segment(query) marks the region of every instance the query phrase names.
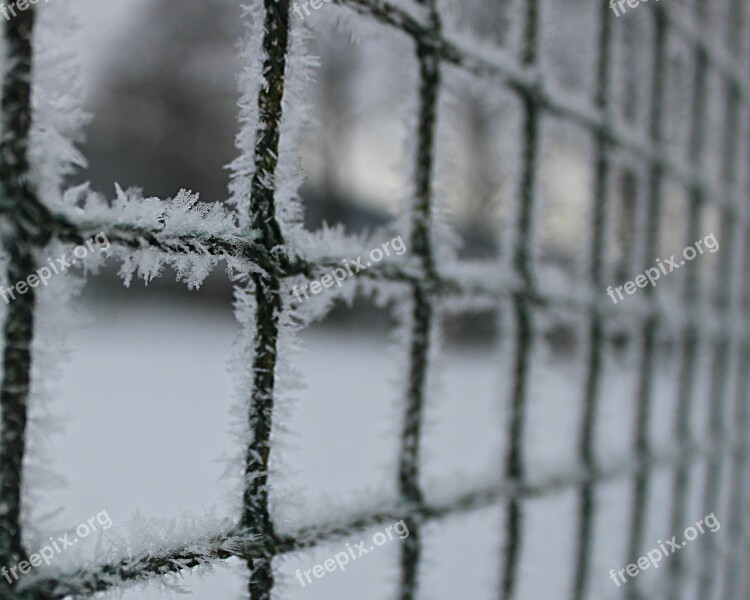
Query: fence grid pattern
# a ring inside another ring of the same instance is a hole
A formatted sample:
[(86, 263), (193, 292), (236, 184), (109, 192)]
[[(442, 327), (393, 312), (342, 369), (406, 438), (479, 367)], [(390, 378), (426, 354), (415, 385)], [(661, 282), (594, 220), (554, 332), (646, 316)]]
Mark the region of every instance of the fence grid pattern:
[[(543, 36), (539, 0), (518, 0), (524, 38), (518, 64), (494, 63), (463, 48), (444, 34), (437, 0), (419, 0), (426, 18), (386, 0), (333, 0), (364, 17), (373, 19), (412, 38), (420, 74), (413, 199), (410, 208), (410, 250), (419, 265), (419, 275), (389, 267), (373, 267), (359, 276), (400, 282), (410, 287), (412, 302), (409, 376), (404, 408), (398, 476), (399, 504), (337, 525), (317, 524), (288, 535), (278, 533), (269, 511), (268, 472), (273, 422), (280, 314), (286, 309), (281, 292), (286, 278), (302, 275), (313, 278), (332, 266), (288, 259), (274, 251), (286, 241), (276, 213), (274, 179), (277, 167), (291, 21), (289, 0), (264, 0), (263, 81), (258, 97), (259, 123), (250, 203), (252, 227), (262, 234), (253, 240), (207, 234), (199, 242), (214, 255), (247, 258), (264, 271), (252, 276), (251, 287), (256, 301), (253, 397), (247, 418), (254, 439), (246, 454), (243, 512), (236, 527), (212, 539), (210, 559), (242, 558), (248, 564), (250, 597), (269, 600), (274, 586), (273, 558), (391, 521), (405, 518), (411, 535), (401, 545), (400, 599), (417, 598), (423, 545), (423, 524), (491, 505), (502, 507), (506, 515), (498, 597), (507, 600), (517, 597), (525, 530), (524, 507), (526, 500), (572, 489), (578, 491), (577, 551), (573, 554), (574, 586), (559, 597), (587, 598), (596, 528), (597, 490), (605, 481), (632, 480), (632, 513), (628, 546), (632, 560), (642, 553), (645, 540), (647, 505), (654, 471), (666, 468), (673, 472), (674, 494), (670, 518), (675, 532), (685, 526), (692, 464), (699, 458), (706, 459), (705, 510), (712, 513), (723, 487), (730, 486), (729, 553), (709, 538), (698, 580), (700, 597), (745, 598), (750, 590), (744, 567), (748, 559), (748, 454), (750, 341), (747, 332), (750, 292), (750, 227), (740, 161), (750, 105), (748, 75), (730, 55), (748, 57), (743, 42), (745, 11), (743, 0), (729, 0), (726, 47), (719, 49), (702, 27), (710, 9), (707, 2), (697, 2), (693, 11), (665, 2), (642, 5), (654, 22), (649, 137), (643, 141), (613, 116), (614, 17), (607, 2), (599, 3), (595, 94), (590, 108), (554, 95), (542, 79), (539, 64)], [(438, 104), (446, 64), (516, 92), (523, 108), (522, 170), (513, 226), (512, 262), (516, 283), (468, 284), (441, 274), (435, 261), (433, 180)], [(427, 503), (420, 485), (420, 448), (429, 360), (440, 299), (451, 296), (482, 296), (497, 303), (509, 301), (515, 324), (513, 376), (503, 483), (469, 491), (444, 504)], [(659, 331), (670, 324), (650, 288), (648, 310), (630, 314), (627, 306), (613, 308), (598, 300), (605, 286), (605, 250), (615, 152), (625, 154), (646, 167), (646, 257), (658, 255), (661, 211), (666, 178), (681, 185), (690, 195), (686, 245), (700, 237), (701, 215), (711, 203), (721, 212), (722, 259), (714, 303), (719, 323), (703, 323), (697, 301), (697, 270), (688, 271), (684, 297), (685, 316), (676, 321), (681, 341), (679, 399), (673, 422), (675, 451), (660, 455), (647, 434), (654, 400), (655, 364)], [(0, 142), (0, 207), (7, 222), (3, 243), (9, 251), (8, 280), (18, 282), (34, 271), (33, 251), (56, 239), (79, 244), (94, 231), (104, 231), (111, 243), (133, 249), (149, 246), (168, 253), (189, 253), (197, 241), (184, 236), (168, 242), (147, 229), (75, 224), (44, 206), (35, 193), (28, 150), (32, 122), (31, 95), (35, 11), (33, 7), (4, 24), (10, 64), (2, 83), (3, 138)], [(545, 294), (536, 286), (533, 231), (539, 182), (542, 118), (554, 116), (587, 131), (594, 141), (593, 198), (589, 272), (591, 300)], [(539, 481), (529, 478), (524, 450), (527, 401), (537, 311), (552, 307), (574, 310), (586, 315), (588, 335), (586, 380), (578, 439), (579, 470)], [(22, 543), (20, 513), (35, 307), (34, 289), (10, 303), (3, 331), (2, 432), (0, 439), (0, 564), (11, 565), (28, 558)], [(597, 464), (596, 430), (608, 320), (615, 310), (640, 322), (638, 384), (632, 459), (615, 468)], [(86, 597), (126, 582), (157, 576), (204, 563), (205, 558), (186, 547), (160, 556), (144, 555), (64, 577), (38, 581), (26, 591), (13, 590), (0, 581), (0, 597), (8, 599)], [(665, 150), (664, 125), (667, 48), (672, 35), (690, 43), (694, 66), (693, 99), (687, 161), (677, 159)], [(726, 91), (721, 190), (704, 173), (708, 76), (719, 77)], [(712, 349), (712, 412), (701, 440), (691, 434), (697, 356), (701, 345)], [(679, 554), (669, 561), (668, 598), (685, 598), (686, 565)], [(638, 586), (631, 582), (626, 594), (639, 599)], [(741, 248), (742, 262), (732, 257)]]

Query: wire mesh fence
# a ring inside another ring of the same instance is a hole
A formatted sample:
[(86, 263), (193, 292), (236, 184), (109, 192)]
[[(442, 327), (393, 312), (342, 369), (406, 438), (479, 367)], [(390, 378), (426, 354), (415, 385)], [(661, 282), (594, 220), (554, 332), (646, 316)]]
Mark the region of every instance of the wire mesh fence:
[[(245, 285), (255, 303), (252, 395), (246, 417), (252, 440), (246, 450), (243, 512), (236, 526), (195, 547), (190, 545), (160, 554), (144, 554), (59, 577), (41, 579), (18, 591), (1, 581), (0, 594), (7, 599), (84, 597), (132, 582), (235, 556), (247, 562), (250, 598), (270, 599), (275, 585), (274, 558), (403, 518), (411, 533), (401, 546), (399, 597), (406, 600), (418, 597), (426, 524), (483, 507), (500, 506), (504, 512), (503, 547), (496, 560), (501, 574), (497, 597), (508, 600), (518, 596), (521, 557), (527, 533), (525, 506), (532, 499), (574, 489), (578, 501), (575, 549), (569, 559), (575, 582), (558, 597), (589, 598), (599, 502), (598, 490), (609, 481), (630, 481), (632, 515), (626, 524), (629, 559), (634, 562), (649, 542), (646, 519), (654, 474), (667, 469), (674, 481), (670, 523), (676, 532), (688, 521), (686, 498), (698, 461), (705, 461), (704, 502), (707, 514), (728, 497), (727, 540), (721, 545), (707, 538), (700, 563), (691, 566), (677, 554), (665, 568), (663, 597), (685, 598), (696, 585), (701, 598), (741, 599), (748, 595), (748, 389), (750, 350), (746, 319), (750, 307), (747, 181), (740, 166), (748, 157), (748, 84), (745, 4), (740, 0), (727, 1), (720, 35), (702, 27), (712, 9), (705, 1), (688, 7), (669, 0), (640, 6), (653, 38), (646, 134), (642, 136), (613, 108), (613, 64), (628, 43), (614, 36), (616, 15), (606, 1), (597, 6), (594, 94), (587, 104), (555, 92), (538, 63), (545, 43), (540, 0), (517, 1), (510, 23), (520, 31), (521, 55), (494, 60), (446, 35), (438, 0), (399, 4), (382, 0), (333, 0), (353, 18), (371, 19), (411, 39), (419, 69), (419, 107), (414, 132), (413, 198), (408, 208), (410, 268), (372, 267), (359, 277), (396, 283), (409, 291), (409, 372), (401, 425), (397, 504), (338, 523), (316, 523), (290, 534), (280, 533), (269, 506), (269, 464), (274, 423), (281, 319), (292, 309), (284, 294), (291, 278), (314, 278), (338, 265), (337, 261), (307, 261), (302, 253), (278, 251), (289, 244), (277, 200), (291, 29), (295, 26), (289, 0), (264, 0), (261, 84), (256, 101), (258, 117), (246, 214), (236, 216), (254, 234), (181, 232), (71, 218), (42, 203), (35, 187), (35, 167), (30, 156), (35, 9), (23, 11), (4, 25), (9, 64), (3, 78), (0, 174), (9, 281), (21, 281), (35, 270), (34, 252), (55, 239), (78, 245), (100, 230), (125, 253), (151, 248), (172, 256), (199, 253), (249, 262), (256, 267)], [(496, 309), (507, 307), (513, 327), (513, 360), (506, 447), (500, 468), (503, 478), (439, 504), (427, 500), (422, 486), (420, 448), (431, 356), (442, 300), (461, 297), (481, 298)], [(436, 227), (435, 152), (439, 100), (447, 67), (516, 94), (522, 113), (522, 136), (503, 143), (521, 146), (517, 199), (509, 229), (511, 278), (499, 282), (490, 264), (484, 277), (471, 281), (441, 271)], [(535, 242), (543, 122), (551, 116), (584, 132), (593, 142), (590, 234), (585, 292), (564, 295), (540, 287)], [(587, 337), (585, 389), (578, 407), (577, 469), (546, 478), (533, 478), (528, 471), (526, 425), (534, 344), (538, 341), (540, 316), (560, 308), (581, 316)], [(644, 302), (633, 307), (609, 305), (604, 293), (610, 275), (608, 249), (617, 200), (636, 217), (619, 234), (624, 264), (649, 264), (659, 252), (667, 180), (687, 195), (685, 243), (700, 238), (702, 217), (709, 206), (719, 210), (723, 251), (711, 299), (700, 301), (698, 270), (689, 271), (678, 306), (664, 304), (653, 288), (644, 290)], [(28, 559), (21, 528), (23, 470), (35, 316), (35, 291), (31, 289), (9, 305), (3, 333), (2, 436), (0, 443), (0, 562), (9, 565)], [(596, 427), (601, 399), (603, 364), (614, 318), (628, 320), (638, 347), (638, 382), (633, 415), (632, 453), (615, 468), (598, 460)], [(669, 330), (679, 345), (679, 390), (668, 453), (656, 446), (648, 431), (656, 397), (654, 382), (662, 330)], [(680, 154), (671, 150), (665, 132), (671, 40), (686, 44), (693, 74), (685, 147)], [(723, 87), (720, 179), (705, 172), (709, 81)], [(712, 356), (709, 420), (698, 437), (692, 427), (698, 348), (708, 348)], [(614, 198), (614, 180), (630, 178), (634, 199)], [(624, 592), (630, 597), (644, 597), (633, 583)], [(633, 168), (621, 168), (622, 155)]]

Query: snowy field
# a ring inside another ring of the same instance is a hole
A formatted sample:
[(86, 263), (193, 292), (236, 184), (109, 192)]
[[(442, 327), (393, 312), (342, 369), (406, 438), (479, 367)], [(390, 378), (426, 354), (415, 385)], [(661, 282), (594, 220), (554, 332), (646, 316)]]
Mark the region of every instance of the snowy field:
[[(105, 509), (115, 525), (101, 539), (93, 537), (60, 556), (53, 566), (66, 568), (103, 547), (116, 555), (124, 549), (117, 535), (136, 529), (133, 544), (158, 543), (171, 518), (177, 518), (167, 539), (187, 539), (227, 517), (236, 517), (238, 472), (226, 472), (227, 460), (239, 452), (232, 434), (233, 378), (228, 369), (237, 330), (229, 305), (224, 311), (187, 293), (166, 302), (158, 293), (139, 293), (130, 299), (126, 291), (114, 295), (85, 292), (79, 305), (87, 322), (70, 333), (67, 357), (50, 408), (53, 414), (66, 416), (65, 430), (44, 440), (48, 450), (45, 465), (64, 478), (66, 483), (32, 490), (35, 513), (51, 513), (37, 539), (71, 529)], [(394, 502), (402, 351), (387, 335), (316, 326), (301, 336), (307, 350), (294, 361), (308, 387), (283, 405), (277, 423), (285, 432), (277, 438), (273, 493), (275, 516), (291, 530), (314, 521), (328, 522)], [(423, 451), (423, 484), (428, 502), (438, 502), (500, 480), (509, 376), (509, 347), (449, 345), (432, 372)], [(477, 600), (495, 598), (504, 534), (504, 512), (491, 506), (430, 524), (424, 529), (425, 557), (420, 597), (434, 600), (463, 597)], [(582, 361), (557, 359), (540, 345), (532, 377), (527, 450), (532, 480), (576, 471), (575, 451), (584, 369)], [(527, 501), (520, 598), (564, 598), (572, 584), (576, 534), (577, 494), (574, 489)], [(277, 561), (281, 581), (275, 596), (288, 599), (393, 598), (398, 578), (398, 539), (389, 542), (363, 558), (302, 588), (293, 576), (384, 529), (386, 525)], [(599, 486), (591, 598), (618, 598), (608, 572), (625, 566), (631, 484), (628, 478)], [(616, 465), (629, 454), (636, 393), (635, 362), (626, 354), (607, 363), (598, 433), (601, 463)], [(203, 569), (168, 580), (199, 599), (240, 598), (245, 585), (243, 566), (232, 560), (208, 573)], [(668, 450), (676, 377), (668, 362), (660, 365), (651, 435), (658, 450)], [(655, 473), (648, 520), (649, 547), (670, 536), (671, 476), (665, 469)], [(704, 464), (694, 466), (694, 491), (686, 527), (706, 514), (700, 503)], [(177, 598), (177, 590), (162, 591), (151, 582), (128, 589), (123, 598)], [(649, 571), (637, 579), (647, 589), (658, 582)], [(702, 547), (700, 538), (683, 552), (698, 555)], [(720, 521), (727, 509), (717, 506), (714, 511)], [(696, 425), (706, 416), (698, 405)], [(704, 386), (696, 397), (708, 397)], [(708, 372), (706, 356), (700, 372)]]

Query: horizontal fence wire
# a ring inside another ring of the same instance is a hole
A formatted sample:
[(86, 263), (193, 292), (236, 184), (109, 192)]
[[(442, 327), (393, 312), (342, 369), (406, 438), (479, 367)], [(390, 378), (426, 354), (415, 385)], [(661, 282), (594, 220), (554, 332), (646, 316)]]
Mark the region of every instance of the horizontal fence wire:
[[(114, 245), (133, 250), (149, 247), (168, 254), (188, 254), (199, 248), (215, 257), (243, 259), (258, 267), (250, 282), (256, 303), (252, 400), (247, 417), (253, 441), (246, 451), (243, 510), (237, 526), (210, 539), (208, 556), (187, 546), (157, 555), (146, 554), (38, 581), (20, 591), (0, 583), (0, 598), (12, 600), (81, 597), (216, 560), (238, 557), (247, 564), (249, 597), (268, 600), (274, 589), (274, 559), (398, 519), (405, 519), (411, 535), (401, 544), (399, 598), (411, 600), (418, 596), (425, 524), (493, 505), (505, 512), (498, 598), (510, 600), (518, 596), (526, 531), (526, 501), (570, 490), (577, 496), (576, 550), (572, 555), (573, 586), (559, 597), (588, 598), (598, 511), (597, 490), (607, 482), (630, 481), (632, 494), (628, 532), (629, 557), (634, 561), (645, 543), (647, 509), (655, 473), (665, 471), (672, 476), (674, 492), (669, 521), (677, 532), (688, 517), (685, 497), (699, 460), (706, 463), (704, 502), (707, 514), (716, 506), (721, 490), (729, 488), (731, 553), (710, 541), (696, 581), (701, 598), (747, 598), (748, 518), (750, 322), (750, 213), (739, 161), (741, 144), (746, 143), (750, 91), (743, 38), (747, 17), (742, 0), (728, 2), (727, 45), (719, 44), (703, 25), (710, 8), (699, 0), (691, 10), (666, 1), (645, 6), (654, 27), (649, 131), (644, 138), (615, 117), (612, 98), (615, 43), (613, 11), (605, 0), (598, 6), (595, 92), (588, 106), (556, 92), (545, 81), (539, 64), (544, 40), (541, 0), (519, 0), (515, 20), (523, 28), (520, 56), (514, 61), (479, 55), (444, 33), (439, 0), (416, 0), (415, 11), (385, 0), (333, 0), (341, 6), (411, 38), (419, 68), (419, 108), (414, 132), (414, 196), (409, 207), (411, 267), (380, 266), (364, 271), (357, 276), (399, 283), (410, 289), (409, 373), (401, 426), (397, 503), (357, 511), (344, 523), (314, 523), (291, 534), (280, 534), (270, 514), (268, 492), (280, 319), (286, 308), (280, 292), (285, 279), (302, 276), (314, 278), (340, 264), (337, 256), (312, 262), (274, 252), (286, 241), (277, 214), (275, 181), (279, 152), (291, 23), (290, 0), (264, 0), (263, 64), (250, 220), (259, 237), (219, 234), (162, 236), (158, 229), (84, 220), (74, 223), (44, 206), (35, 193), (28, 149), (33, 116), (31, 100), (35, 11), (32, 6), (4, 24), (9, 64), (2, 83), (3, 138), (0, 144), (0, 208), (8, 225), (2, 235), (9, 251), (8, 278), (21, 281), (34, 269), (32, 253), (54, 239), (76, 244), (102, 231)], [(489, 263), (483, 285), (439, 270), (433, 236), (436, 135), (439, 102), (446, 65), (518, 94), (523, 110), (522, 139), (508, 141), (522, 146), (521, 182), (512, 227), (512, 275), (501, 277)], [(428, 503), (420, 484), (420, 451), (429, 370), (439, 303), (447, 297), (481, 297), (497, 308), (509, 305), (515, 323), (508, 442), (501, 460), (503, 483), (469, 490), (442, 504)], [(650, 290), (641, 304), (616, 309), (602, 302), (607, 224), (612, 215), (613, 153), (626, 155), (646, 169), (643, 244), (648, 258), (658, 253), (666, 178), (684, 187), (689, 197), (687, 244), (698, 238), (701, 216), (710, 205), (720, 211), (723, 252), (717, 280), (715, 321), (705, 322), (697, 309), (697, 272), (688, 273), (680, 318), (672, 318)], [(542, 120), (550, 115), (588, 132), (594, 143), (590, 252), (585, 294), (567, 295), (541, 291), (536, 281), (533, 237), (539, 182)], [(551, 308), (579, 311), (585, 317), (588, 336), (585, 384), (577, 436), (578, 468), (541, 480), (529, 475), (525, 453), (529, 380), (539, 311)], [(29, 558), (22, 542), (21, 495), (35, 317), (34, 289), (9, 305), (3, 331), (2, 434), (0, 441), (0, 564), (13, 564)], [(639, 325), (638, 387), (631, 457), (613, 466), (598, 464), (595, 431), (600, 400), (607, 325), (615, 313)], [(665, 145), (664, 126), (667, 47), (672, 37), (689, 44), (694, 70), (687, 158), (676, 157)], [(676, 444), (668, 454), (653, 446), (648, 433), (653, 406), (658, 335), (666, 329), (680, 340), (678, 400), (672, 425)], [(709, 75), (725, 87), (721, 185), (711, 180), (704, 167)], [(697, 355), (702, 347), (711, 353), (711, 415), (700, 440), (691, 433)], [(679, 554), (668, 565), (667, 596), (675, 600), (686, 597), (687, 564)], [(636, 584), (626, 589), (629, 598), (644, 597)]]

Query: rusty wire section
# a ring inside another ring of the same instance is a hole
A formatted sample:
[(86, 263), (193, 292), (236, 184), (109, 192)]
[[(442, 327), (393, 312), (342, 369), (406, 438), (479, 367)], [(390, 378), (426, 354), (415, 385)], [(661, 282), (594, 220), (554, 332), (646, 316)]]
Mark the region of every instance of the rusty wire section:
[[(278, 533), (269, 512), (268, 477), (280, 316), (285, 309), (280, 292), (284, 279), (297, 276), (315, 277), (337, 264), (290, 259), (274, 251), (285, 242), (276, 214), (274, 181), (277, 165), (291, 22), (289, 0), (264, 0), (263, 79), (258, 98), (259, 117), (250, 218), (260, 237), (204, 235), (199, 244), (215, 255), (250, 260), (264, 272), (252, 276), (252, 289), (257, 302), (253, 370), (254, 392), (247, 416), (254, 442), (246, 450), (244, 509), (237, 527), (210, 540), (208, 554), (185, 548), (157, 556), (145, 555), (39, 582), (21, 593), (0, 581), (0, 599), (81, 597), (216, 560), (238, 557), (248, 565), (250, 598), (270, 600), (274, 585), (274, 558), (398, 519), (406, 519), (411, 535), (401, 545), (400, 599), (418, 598), (424, 523), (494, 505), (505, 513), (497, 598), (510, 600), (518, 596), (527, 500), (575, 489), (578, 499), (576, 550), (570, 555), (575, 584), (558, 597), (589, 598), (598, 505), (597, 489), (606, 482), (632, 480), (631, 522), (627, 523), (629, 556), (634, 560), (643, 548), (652, 476), (658, 468), (672, 473), (674, 492), (670, 518), (675, 532), (688, 521), (685, 499), (697, 460), (706, 460), (705, 509), (712, 513), (722, 490), (729, 490), (731, 513), (724, 518), (730, 540), (719, 553), (710, 539), (697, 581), (703, 598), (745, 599), (748, 595), (748, 455), (750, 344), (746, 319), (750, 308), (750, 231), (740, 145), (748, 143), (749, 74), (726, 56), (745, 57), (742, 39), (746, 17), (742, 0), (730, 1), (725, 52), (702, 29), (707, 4), (698, 1), (694, 16), (663, 1), (640, 9), (652, 19), (654, 40), (648, 138), (642, 139), (612, 116), (613, 14), (605, 0), (598, 9), (595, 92), (589, 107), (557, 97), (544, 82), (538, 63), (544, 37), (539, 0), (519, 0), (514, 20), (524, 33), (517, 63), (494, 63), (445, 36), (437, 0), (415, 0), (423, 16), (385, 0), (333, 0), (362, 18), (373, 19), (412, 39), (419, 70), (419, 111), (415, 132), (414, 198), (410, 206), (410, 247), (419, 269), (407, 272), (391, 267), (374, 267), (359, 276), (408, 285), (412, 302), (408, 382), (402, 423), (397, 505), (338, 524), (319, 523), (286, 536)], [(443, 67), (448, 65), (516, 93), (523, 109), (523, 139), (506, 141), (522, 147), (522, 168), (513, 228), (512, 265), (517, 277), (513, 283), (468, 283), (442, 275), (435, 261), (433, 190), (436, 134)], [(438, 300), (452, 296), (481, 297), (511, 306), (515, 329), (508, 444), (499, 469), (502, 483), (468, 491), (442, 505), (427, 503), (420, 485), (420, 445), (429, 362)], [(638, 313), (597, 301), (605, 286), (604, 256), (616, 151), (645, 168), (646, 259), (657, 255), (665, 178), (683, 187), (689, 196), (687, 244), (699, 237), (701, 213), (711, 204), (721, 213), (721, 238), (728, 254), (721, 263), (716, 294), (717, 323), (703, 324), (696, 305), (697, 274), (692, 270), (685, 290), (684, 315), (667, 320), (657, 301)], [(95, 223), (78, 226), (44, 208), (34, 192), (28, 155), (31, 109), (33, 7), (4, 24), (10, 63), (2, 84), (3, 139), (0, 143), (0, 208), (9, 225), (2, 234), (10, 255), (8, 277), (20, 281), (33, 271), (32, 251), (55, 238), (76, 244), (102, 230), (113, 244), (133, 249), (149, 246), (168, 253), (189, 253), (196, 240), (184, 236), (166, 240), (154, 231)], [(547, 295), (537, 287), (533, 257), (535, 205), (538, 197), (541, 121), (551, 115), (586, 131), (594, 142), (593, 197), (589, 272), (590, 299)], [(588, 337), (585, 385), (578, 436), (578, 469), (540, 481), (529, 478), (524, 450), (530, 367), (538, 312), (551, 308), (579, 311), (586, 318)], [(32, 289), (10, 305), (3, 331), (2, 434), (0, 441), (0, 564), (15, 564), (27, 556), (21, 540), (21, 495), (35, 301)], [(595, 433), (608, 319), (617, 312), (639, 322), (638, 396), (635, 400), (633, 457), (616, 467), (598, 465)], [(691, 46), (694, 74), (689, 146), (684, 160), (669, 155), (664, 142), (666, 48), (672, 35)], [(680, 339), (679, 397), (673, 423), (674, 451), (664, 454), (652, 446), (647, 432), (652, 411), (658, 332), (667, 327)], [(704, 171), (708, 75), (719, 79), (727, 97), (723, 138), (723, 183), (718, 190)], [(690, 431), (698, 348), (708, 348), (712, 356), (712, 413), (700, 440)], [(686, 597), (686, 566), (680, 555), (670, 559), (665, 586), (670, 600)], [(639, 598), (638, 586), (630, 581), (626, 594)]]

